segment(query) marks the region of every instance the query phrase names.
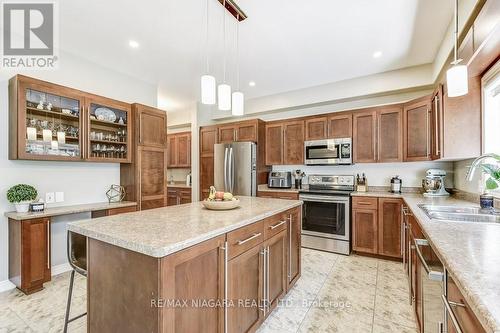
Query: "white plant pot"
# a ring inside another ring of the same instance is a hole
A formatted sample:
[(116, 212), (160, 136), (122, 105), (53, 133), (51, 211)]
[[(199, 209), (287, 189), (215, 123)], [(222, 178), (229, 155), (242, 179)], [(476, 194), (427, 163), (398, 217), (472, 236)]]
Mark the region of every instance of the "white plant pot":
[(17, 212), (20, 213), (27, 213), (29, 211), (30, 201), (25, 201), (23, 202), (15, 203), (15, 207)]

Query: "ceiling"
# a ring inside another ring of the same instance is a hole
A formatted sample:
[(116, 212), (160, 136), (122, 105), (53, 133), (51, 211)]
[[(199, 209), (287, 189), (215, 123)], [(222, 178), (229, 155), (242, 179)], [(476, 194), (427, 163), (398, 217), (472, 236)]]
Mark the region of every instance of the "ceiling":
[[(309, 1), (297, 0), (239, 0), (238, 4), (250, 17), (240, 24), (240, 85), (247, 98), (255, 98), (400, 68), (433, 62), (436, 54), (453, 14), (453, 0), (313, 0)], [(157, 85), (165, 107), (173, 111), (184, 109), (199, 100), (199, 77), (206, 71), (205, 14), (206, 0), (190, 0), (186, 1), (86, 0), (86, 1), (59, 1), (61, 48), (101, 65)], [(222, 8), (216, 0), (209, 0), (209, 55), (210, 71), (219, 83), (222, 79), (223, 46), (222, 29)], [(227, 14), (227, 82), (236, 87), (235, 38), (236, 20)], [(128, 46), (130, 38), (141, 45), (135, 49)], [(378, 59), (371, 56), (377, 51), (383, 52)], [(255, 81), (255, 87), (249, 87), (249, 81)]]

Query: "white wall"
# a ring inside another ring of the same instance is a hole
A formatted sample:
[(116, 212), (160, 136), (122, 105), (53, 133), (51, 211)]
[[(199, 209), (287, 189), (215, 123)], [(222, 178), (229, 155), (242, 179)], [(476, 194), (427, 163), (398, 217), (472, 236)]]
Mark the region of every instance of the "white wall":
[[(14, 210), (14, 207), (6, 201), (6, 192), (9, 187), (18, 183), (26, 183), (34, 185), (43, 198), (46, 192), (61, 191), (65, 193), (65, 205), (98, 202), (106, 201), (105, 191), (112, 184), (118, 184), (120, 180), (119, 169), (119, 164), (109, 164), (74, 162), (8, 161), (8, 79), (15, 75), (15, 72), (1, 70), (0, 75), (0, 204), (0, 287), (4, 280), (8, 279), (8, 223), (2, 212)], [(60, 66), (58, 70), (48, 71), (19, 72), (23, 74), (90, 92), (128, 102), (139, 102), (156, 107), (156, 86), (140, 81), (102, 67), (96, 64), (88, 62), (66, 53), (60, 53)], [(66, 260), (65, 223), (75, 217), (61, 217), (54, 220), (52, 236), (53, 265), (63, 264)]]
[(273, 166), (273, 171), (292, 171), (298, 169), (302, 170), (308, 175), (318, 174), (353, 175), (365, 173), (368, 182), (368, 186), (390, 186), (390, 180), (394, 175), (399, 175), (403, 183), (403, 187), (421, 187), (421, 182), (425, 175), (426, 170), (432, 168), (438, 168), (446, 170), (447, 176), (445, 181), (446, 187), (453, 187), (453, 162), (408, 162), (406, 163), (369, 163), (357, 164), (346, 166), (306, 166), (302, 165), (290, 166)]

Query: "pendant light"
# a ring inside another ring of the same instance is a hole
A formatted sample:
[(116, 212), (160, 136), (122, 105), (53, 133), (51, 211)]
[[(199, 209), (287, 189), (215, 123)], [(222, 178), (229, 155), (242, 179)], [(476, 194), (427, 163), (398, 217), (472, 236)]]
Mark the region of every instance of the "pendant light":
[(237, 74), (237, 91), (232, 93), (232, 116), (242, 116), (244, 113), (244, 94), (240, 90), (240, 79), (239, 56), (239, 13), (237, 16), (236, 36), (236, 40)]
[(227, 111), (231, 110), (231, 88), (226, 82), (226, 18), (225, 20), (226, 14), (226, 6), (225, 8), (226, 1), (224, 0), (223, 3), (223, 83), (218, 86), (218, 92), (217, 90), (218, 98), (218, 106), (219, 110), (223, 111)]
[(458, 65), (463, 59), (457, 59), (458, 39), (458, 0), (455, 0), (455, 17), (454, 50), (454, 61), (450, 64), (454, 65), (446, 72), (447, 82), (447, 93), (449, 97), (455, 97), (464, 95), (468, 93), (468, 73), (466, 65)]
[(215, 77), (209, 74), (209, 0), (207, 0), (206, 3), (206, 70), (206, 74), (201, 77), (201, 98), (202, 104), (210, 105), (214, 105), (216, 102), (216, 82)]

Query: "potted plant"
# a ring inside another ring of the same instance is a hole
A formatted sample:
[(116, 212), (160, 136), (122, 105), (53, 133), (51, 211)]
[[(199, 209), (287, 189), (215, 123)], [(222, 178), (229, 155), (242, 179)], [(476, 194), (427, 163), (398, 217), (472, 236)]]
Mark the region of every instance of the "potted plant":
[(494, 197), (486, 192), (494, 190), (498, 188), (500, 183), (500, 167), (498, 164), (499, 161), (500, 163), (500, 155), (493, 154), (492, 157), (497, 160), (497, 163), (497, 164), (484, 164), (481, 165), (483, 172), (487, 177), (485, 183), (485, 193), (480, 196), (481, 208), (492, 208), (493, 206)]
[(37, 198), (38, 192), (33, 186), (25, 184), (19, 184), (10, 188), (7, 192), (7, 198), (9, 202), (14, 204), (17, 212), (22, 213), (28, 212), (30, 203)]

